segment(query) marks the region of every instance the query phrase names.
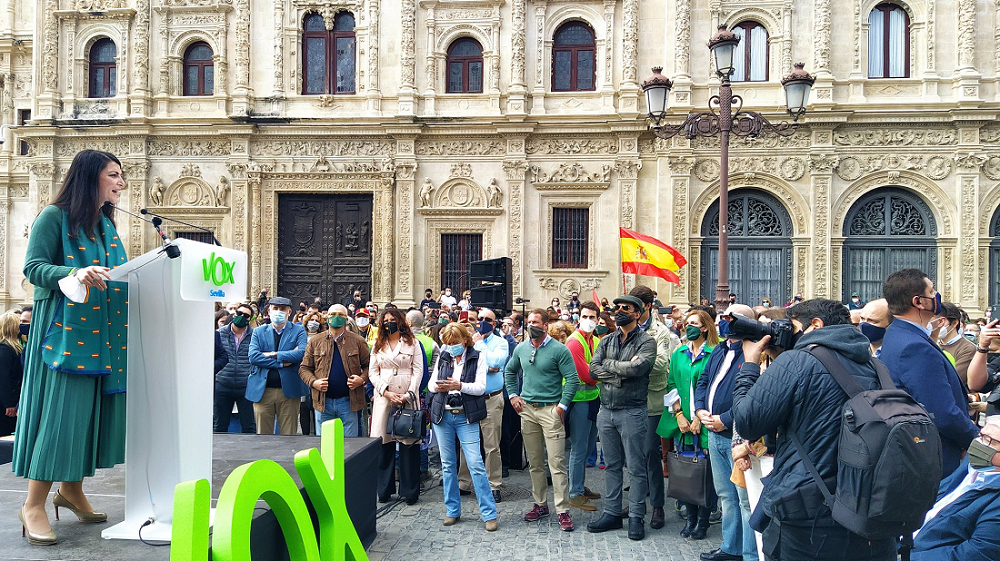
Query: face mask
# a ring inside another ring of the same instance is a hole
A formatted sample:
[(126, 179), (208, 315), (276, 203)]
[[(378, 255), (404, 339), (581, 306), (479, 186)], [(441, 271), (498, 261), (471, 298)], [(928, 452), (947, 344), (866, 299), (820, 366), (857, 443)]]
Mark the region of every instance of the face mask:
[(335, 329), (339, 329), (345, 326), (347, 322), (347, 318), (342, 316), (331, 316), (329, 319), (329, 323), (330, 327)]
[(29, 335), (30, 324), (19, 324), (19, 333), (20, 335), (25, 337)]
[(389, 335), (394, 334), (399, 331), (398, 323), (394, 322), (388, 322), (383, 325), (383, 331)]
[(242, 315), (236, 315), (233, 319), (231, 323), (236, 327), (241, 329), (246, 327), (249, 323), (249, 317)]
[(451, 296), (451, 291), (446, 291), (445, 294), (447, 296)]
[(796, 347), (799, 341), (804, 334), (803, 330), (798, 332), (794, 333), (792, 336), (792, 343), (791, 347), (794, 348)]
[(554, 307), (558, 307), (559, 305), (559, 301), (555, 300), (550, 304)]
[(312, 321), (307, 322), (307, 330), (310, 331), (314, 331), (312, 332), (318, 331), (320, 325), (318, 321), (314, 320), (310, 320)]
[(802, 298), (800, 297), (795, 297), (794, 300), (796, 302), (801, 302), (802, 300)]
[(445, 324), (449, 323), (449, 320), (445, 317), (440, 317), (438, 323), (441, 324)]
[[(953, 344), (962, 338), (963, 332), (963, 328), (959, 327), (955, 329), (955, 335), (950, 339), (946, 341), (942, 341), (943, 345), (948, 346)], [(944, 333), (947, 334), (948, 332)]]
[(727, 338), (729, 334), (729, 328), (730, 320), (720, 319), (718, 323), (718, 333), (720, 338)]
[(529, 339), (538, 339), (543, 337), (547, 333), (544, 328), (533, 325), (528, 326)]
[(299, 308), (300, 311), (306, 311), (306, 309), (307, 309), (305, 305), (300, 305)]
[(867, 322), (860, 322), (859, 326), (862, 333), (871, 343), (876, 343), (884, 338), (886, 328), (876, 326)]
[(595, 329), (595, 333), (599, 336), (603, 336), (609, 332), (609, 327), (605, 325), (597, 325)]
[(858, 298), (852, 298), (852, 302), (856, 304), (860, 302), (860, 299)]
[(623, 310), (618, 310), (615, 315), (615, 321), (618, 326), (621, 327), (632, 323), (633, 321), (632, 315), (630, 313)]
[(992, 467), (992, 458), (998, 451), (982, 442), (977, 438), (972, 441), (968, 449), (968, 454), (970, 466), (977, 469), (988, 467)]
[(579, 320), (579, 314), (573, 314), (572, 317), (572, 321), (574, 322), (578, 322)]
[(368, 326), (370, 322), (369, 318), (364, 317), (360, 317), (355, 320), (355, 321), (358, 327), (360, 328), (364, 328)]
[(463, 344), (456, 344), (454, 345), (446, 345), (444, 350), (453, 357), (457, 357), (461, 355), (464, 351), (465, 347)]
[(687, 325), (685, 328), (685, 335), (688, 341), (693, 341), (701, 337), (702, 333), (702, 329), (700, 327), (693, 325)]
[(598, 327), (596, 321), (588, 318), (580, 319), (579, 330), (587, 333), (591, 333)]
[(287, 320), (287, 312), (281, 311), (274, 311), (269, 314), (272, 323), (279, 325), (284, 324)]
[(766, 308), (770, 308), (771, 307), (771, 303), (770, 302), (766, 302), (762, 305)]
[(481, 320), (477, 329), (480, 334), (484, 336), (488, 336), (494, 329), (494, 325), (484, 320)]
[(968, 340), (974, 343), (977, 341), (977, 334), (975, 333), (964, 333), (963, 336)]

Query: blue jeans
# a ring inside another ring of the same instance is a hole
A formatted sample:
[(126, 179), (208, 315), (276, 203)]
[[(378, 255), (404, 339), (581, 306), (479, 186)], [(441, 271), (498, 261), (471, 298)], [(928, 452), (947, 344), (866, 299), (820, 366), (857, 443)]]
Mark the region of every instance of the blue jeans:
[(602, 405), (597, 416), (597, 424), (606, 461), (605, 478), (605, 494), (603, 500), (603, 512), (612, 516), (621, 516), (623, 488), (623, 471), (627, 463), (630, 481), (629, 502), (629, 517), (643, 518), (645, 514), (648, 483), (646, 468), (647, 464), (645, 450), (647, 423), (647, 410), (646, 406), (620, 409), (610, 409)]
[(345, 437), (360, 437), (358, 416), (357, 412), (351, 410), (350, 401), (350, 397), (334, 398), (326, 397), (324, 412), (315, 411), (316, 421), (316, 434), (321, 436), (321, 426), (323, 422), (337, 418), (342, 420)]
[(720, 548), (725, 553), (738, 556), (742, 555), (745, 561), (758, 561), (754, 531), (749, 527), (749, 520), (744, 520), (742, 514), (742, 504), (746, 503), (746, 508), (749, 509), (749, 499), (746, 490), (738, 487), (730, 481), (733, 465), (731, 451), (733, 438), (710, 432), (708, 441), (710, 460), (714, 485), (719, 498), (719, 505), (722, 510), (722, 542)]
[(585, 483), (585, 470), (588, 453), (592, 447), (596, 445), (597, 431), (596, 423), (589, 419), (589, 402), (573, 402), (566, 421), (569, 431), (569, 438), (567, 439), (568, 457), (569, 497), (583, 496)]
[(440, 423), (431, 425), (439, 447), (442, 467), (444, 499), (447, 516), (458, 518), (461, 513), (461, 504), (458, 480), (458, 461), (455, 445), (456, 437), (461, 444), (462, 452), (472, 477), (473, 485), (483, 520), (487, 521), (497, 518), (498, 514), (480, 450), (479, 423), (468, 423), (465, 414), (454, 414), (446, 411)]
[(235, 389), (216, 382), (214, 403), (215, 407), (215, 421), (214, 432), (224, 433), (229, 431), (234, 403), (236, 405), (242, 433), (255, 434), (256, 430), (253, 405), (245, 396), (246, 389)]

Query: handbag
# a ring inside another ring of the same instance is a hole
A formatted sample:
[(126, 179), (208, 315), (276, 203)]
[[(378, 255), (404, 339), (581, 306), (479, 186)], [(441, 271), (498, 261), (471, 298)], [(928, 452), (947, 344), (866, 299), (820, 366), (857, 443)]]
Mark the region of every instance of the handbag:
[(703, 451), (697, 449), (697, 445), (691, 443), (692, 451), (685, 451), (684, 438), (681, 438), (679, 449), (667, 454), (668, 469), (670, 474), (667, 495), (684, 502), (708, 507), (708, 486), (712, 484), (709, 459)]
[(392, 407), (387, 421), (386, 434), (398, 440), (423, 439), (427, 433), (427, 416), (425, 410), (420, 408), (420, 402), (412, 392), (407, 392), (409, 402), (415, 404), (415, 408), (397, 407)]

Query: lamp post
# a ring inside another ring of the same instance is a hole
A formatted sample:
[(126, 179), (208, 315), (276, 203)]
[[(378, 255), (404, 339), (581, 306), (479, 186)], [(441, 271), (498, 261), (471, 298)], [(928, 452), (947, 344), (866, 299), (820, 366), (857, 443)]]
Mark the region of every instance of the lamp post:
[(729, 283), (728, 276), (728, 208), (729, 142), (731, 133), (743, 137), (756, 137), (763, 133), (772, 133), (787, 137), (793, 135), (798, 128), (797, 119), (805, 112), (811, 87), (815, 80), (803, 69), (803, 63), (795, 63), (795, 69), (782, 80), (788, 112), (794, 122), (773, 124), (757, 111), (743, 110), (743, 99), (732, 92), (730, 76), (734, 69), (734, 54), (740, 38), (721, 25), (718, 32), (708, 43), (714, 59), (717, 73), (722, 81), (719, 93), (709, 99), (709, 111), (688, 114), (683, 123), (676, 125), (665, 124), (669, 100), (669, 91), (673, 85), (670, 79), (662, 75), (662, 67), (653, 67), (653, 76), (643, 84), (653, 134), (662, 139), (669, 139), (683, 131), (688, 139), (719, 136), (721, 148), (720, 161), (718, 280), (716, 288), (716, 305), (720, 312), (728, 306)]

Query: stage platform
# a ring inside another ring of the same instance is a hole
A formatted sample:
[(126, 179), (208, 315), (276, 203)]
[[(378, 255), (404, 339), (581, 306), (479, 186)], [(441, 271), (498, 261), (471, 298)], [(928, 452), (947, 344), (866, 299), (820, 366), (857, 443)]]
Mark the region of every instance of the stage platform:
[[(98, 471), (95, 477), (87, 479), (85, 489), (95, 509), (109, 513), (109, 524), (81, 525), (70, 511), (60, 510), (62, 521), (56, 521), (50, 495), (47, 505), (50, 520), (60, 542), (49, 547), (30, 546), (21, 536), (21, 525), (17, 518), (17, 512), (26, 495), (26, 480), (13, 476), (8, 463), (0, 468), (0, 560), (21, 560), (168, 561), (170, 548), (149, 546), (137, 541), (105, 540), (100, 536), (103, 529), (124, 519), (124, 466)], [(301, 489), (301, 484), (293, 465), (294, 454), (301, 450), (319, 446), (320, 438), (313, 436), (275, 436), (215, 434), (213, 450), (212, 507), (226, 478), (238, 466), (260, 459), (272, 459), (287, 470)], [(346, 499), (348, 511), (366, 549), (375, 538), (376, 474), (381, 440), (366, 438), (345, 438)], [(287, 559), (282, 536), (273, 515), (261, 500), (254, 519), (251, 543), (254, 561)]]

